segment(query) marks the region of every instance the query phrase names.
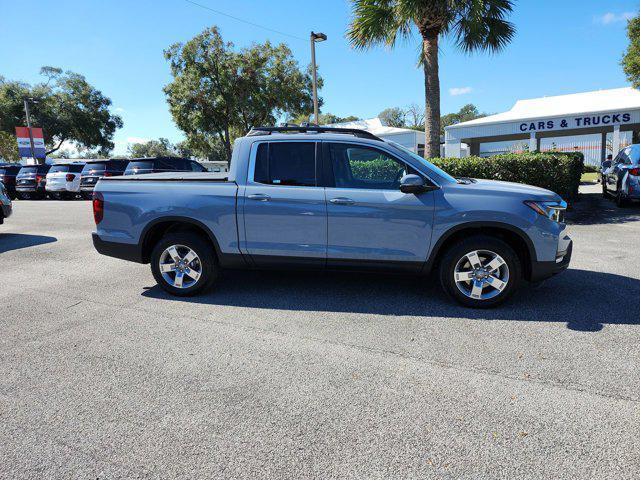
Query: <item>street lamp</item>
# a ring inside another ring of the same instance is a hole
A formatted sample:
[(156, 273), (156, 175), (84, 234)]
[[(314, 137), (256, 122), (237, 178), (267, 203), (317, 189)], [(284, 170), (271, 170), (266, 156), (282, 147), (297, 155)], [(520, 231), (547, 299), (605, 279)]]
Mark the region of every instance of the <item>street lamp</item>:
[(322, 33), (315, 33), (312, 31), (310, 35), (311, 51), (312, 64), (313, 84), (313, 92), (314, 114), (314, 122), (317, 126), (319, 124), (318, 120), (319, 114), (318, 109), (317, 80), (317, 71), (315, 55), (315, 43), (325, 41), (327, 40), (327, 36)]
[(25, 97), (23, 100), (28, 131), (30, 142), (30, 147), (32, 159), (37, 163), (35, 156), (35, 151), (31, 125), (30, 116), (29, 102), (35, 104), (39, 103), (33, 98), (29, 97)]

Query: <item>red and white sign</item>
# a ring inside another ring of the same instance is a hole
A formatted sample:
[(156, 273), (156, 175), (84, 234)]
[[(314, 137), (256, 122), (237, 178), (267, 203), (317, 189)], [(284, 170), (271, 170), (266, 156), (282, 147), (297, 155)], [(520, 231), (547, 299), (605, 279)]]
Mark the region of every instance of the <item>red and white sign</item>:
[[(28, 127), (16, 127), (16, 135), (18, 144), (19, 154), (22, 157), (32, 157), (31, 147)], [(37, 158), (45, 158), (45, 152), (46, 152), (42, 128), (36, 128), (32, 127), (31, 130), (34, 147), (33, 155)]]

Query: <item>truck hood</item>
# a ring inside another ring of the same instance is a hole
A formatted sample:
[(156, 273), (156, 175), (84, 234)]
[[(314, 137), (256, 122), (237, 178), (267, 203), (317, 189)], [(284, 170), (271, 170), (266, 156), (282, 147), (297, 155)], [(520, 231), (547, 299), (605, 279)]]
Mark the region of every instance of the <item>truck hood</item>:
[(562, 200), (559, 195), (549, 190), (529, 185), (517, 183), (482, 179), (474, 179), (469, 184), (457, 184), (456, 187), (463, 191), (473, 191), (473, 192), (490, 194), (508, 197), (521, 197), (524, 199), (546, 201), (558, 201)]

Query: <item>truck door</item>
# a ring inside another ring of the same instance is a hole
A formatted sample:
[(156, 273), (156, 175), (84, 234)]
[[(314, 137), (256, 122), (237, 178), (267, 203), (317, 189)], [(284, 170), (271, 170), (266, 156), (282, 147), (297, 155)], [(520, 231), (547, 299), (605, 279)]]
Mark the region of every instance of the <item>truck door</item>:
[(328, 241), (327, 266), (390, 267), (406, 270), (420, 270), (426, 259), (431, 237), (433, 223), (434, 193), (406, 194), (399, 190), (401, 178), (408, 173), (418, 173), (402, 161), (379, 149), (357, 144), (337, 142), (327, 142), (323, 144), (325, 164), (328, 168), (324, 169), (328, 185), (326, 189), (328, 221)]
[(252, 148), (248, 172), (247, 184), (241, 199), (244, 225), (244, 249), (257, 265), (296, 263), (323, 266), (326, 259), (327, 237), (327, 215), (324, 188), (318, 185), (317, 179), (316, 152), (319, 148), (319, 142), (307, 141), (274, 141), (255, 143)]

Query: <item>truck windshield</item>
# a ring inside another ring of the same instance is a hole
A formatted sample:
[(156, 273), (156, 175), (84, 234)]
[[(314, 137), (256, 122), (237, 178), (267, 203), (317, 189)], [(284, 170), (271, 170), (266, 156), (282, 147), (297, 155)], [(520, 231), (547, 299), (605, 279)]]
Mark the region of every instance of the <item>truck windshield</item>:
[(456, 179), (446, 172), (420, 156), (403, 146), (397, 143), (390, 141), (386, 141), (386, 142), (399, 149), (413, 158), (444, 179), (452, 183), (459, 183)]

